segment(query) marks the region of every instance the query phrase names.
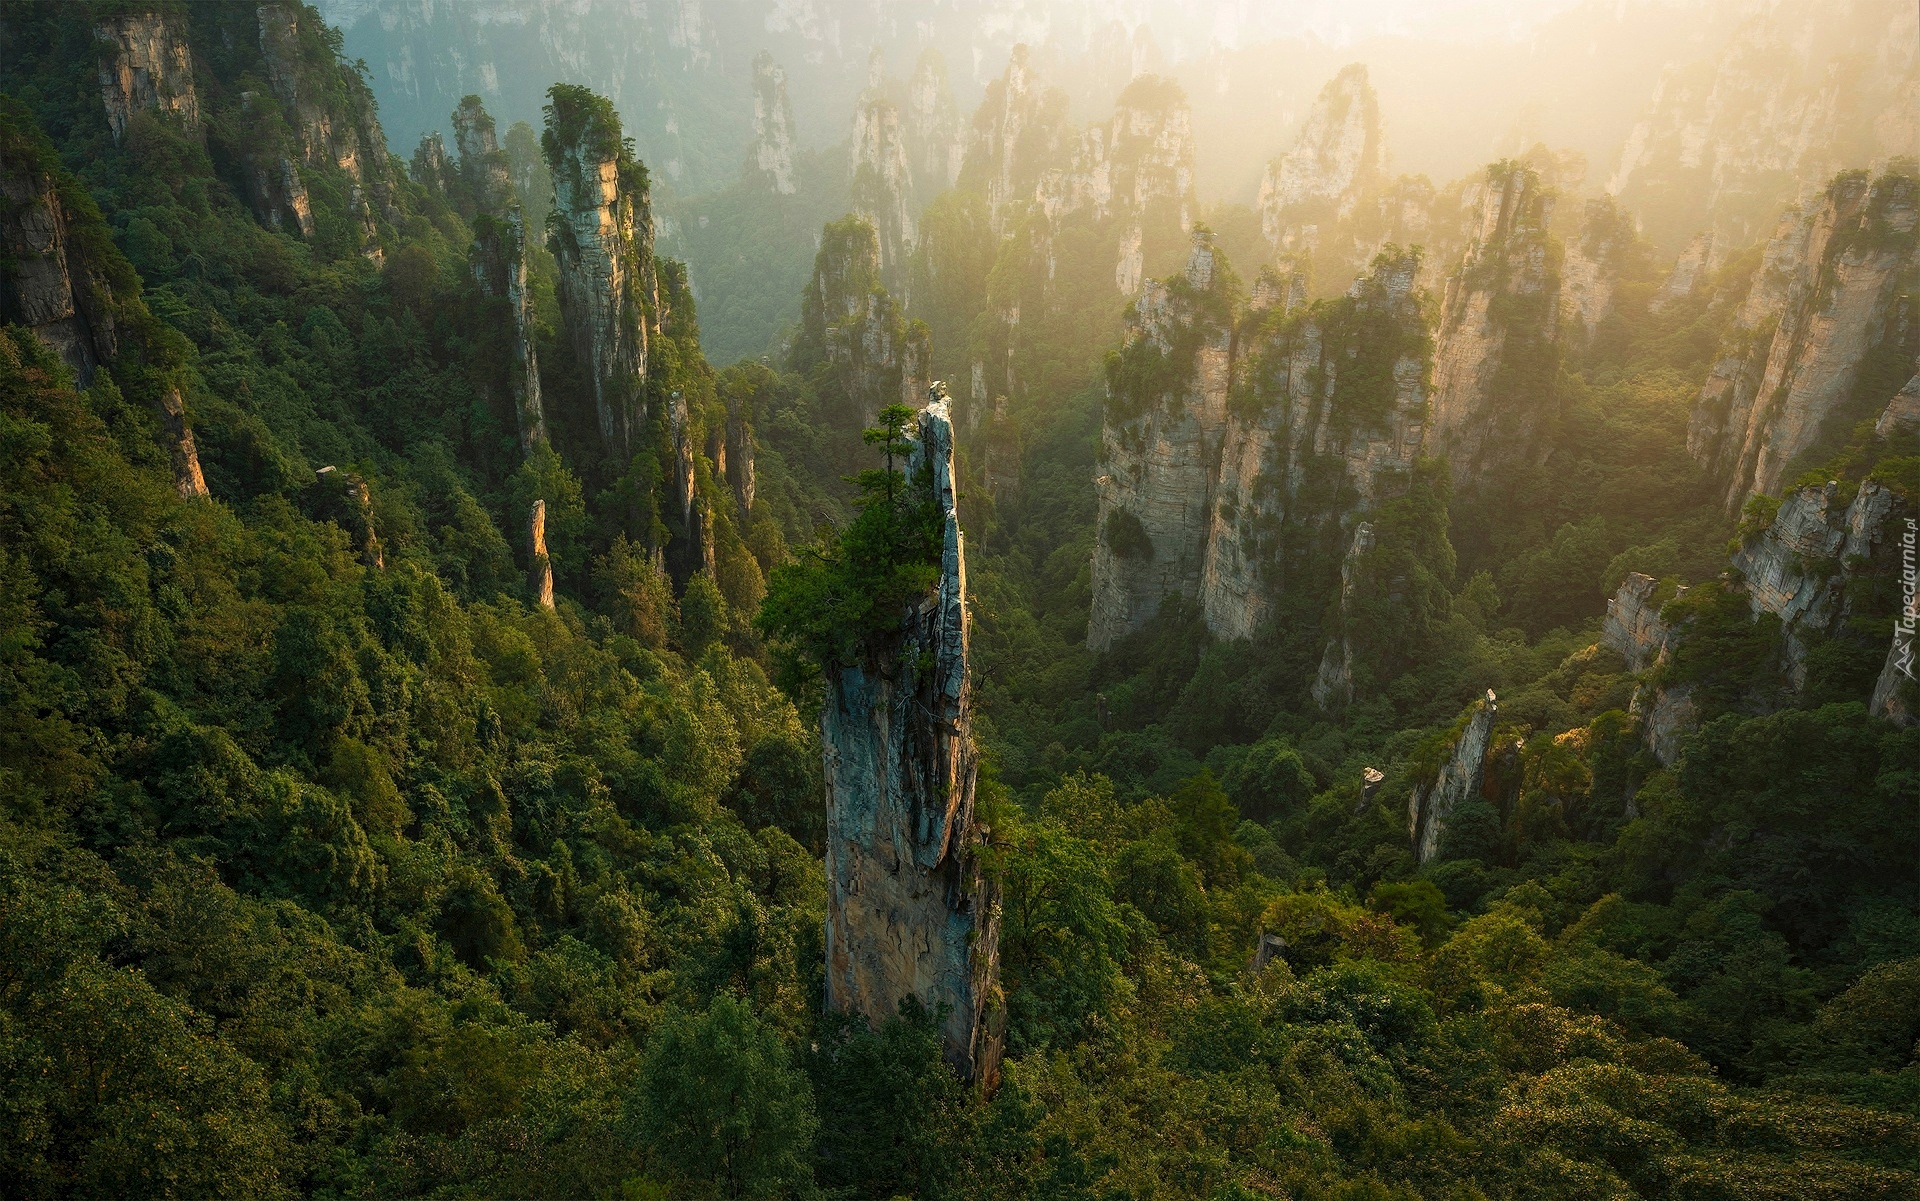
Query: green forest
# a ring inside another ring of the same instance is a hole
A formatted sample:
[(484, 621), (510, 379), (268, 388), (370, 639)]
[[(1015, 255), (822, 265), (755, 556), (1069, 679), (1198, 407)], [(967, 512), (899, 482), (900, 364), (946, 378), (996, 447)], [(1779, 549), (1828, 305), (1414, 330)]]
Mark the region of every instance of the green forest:
[[(926, 210), (914, 259), (881, 270), (871, 223), (832, 223), (779, 353), (709, 364), (686, 266), (654, 255), (647, 177), (607, 100), (559, 83), (540, 130), (465, 116), (475, 146), (390, 150), (367, 82), (311, 7), (105, 0), (11, 4), (0, 22), (0, 986), (0, 1197), (462, 1197), (1413, 1201), (1920, 1197), (1920, 728), (1871, 703), (1902, 598), (1891, 542), (1867, 558), (1794, 561), (1847, 607), (1820, 632), (1752, 612), (1741, 572), (1806, 487), (1837, 508), (1878, 495), (1895, 530), (1920, 506), (1920, 424), (1879, 420), (1920, 360), (1914, 294), (1913, 160), (1831, 181), (1829, 197), (1870, 196), (1844, 254), (1902, 254), (1902, 313), (1780, 487), (1728, 508), (1723, 478), (1690, 451), (1689, 408), (1719, 364), (1775, 336), (1739, 311), (1762, 251), (1743, 247), (1688, 295), (1662, 297), (1673, 256), (1587, 212), (1617, 279), (1606, 316), (1568, 337), (1516, 292), (1492, 312), (1509, 351), (1488, 390), (1493, 432), (1549, 448), (1476, 479), (1423, 452), (1365, 509), (1371, 541), (1349, 555), (1354, 486), (1312, 469), (1274, 530), (1247, 516), (1273, 596), (1248, 637), (1217, 637), (1199, 598), (1174, 592), (1103, 650), (1088, 649), (1097, 563), (1154, 564), (1156, 535), (1094, 484), (1136, 429), (1181, 418), (1178, 393), (1217, 340), (1243, 362), (1223, 410), (1285, 442), (1285, 396), (1320, 388), (1336, 430), (1392, 420), (1400, 359), (1431, 364), (1451, 311), (1416, 250), (1385, 245), (1362, 280), (1281, 309), (1247, 208), (1213, 211), (1201, 284), (1183, 230), (1141, 219), (1171, 338), (1113, 288), (1113, 224), (990, 214), (985, 179), (966, 172)], [(942, 1047), (950, 1012), (909, 995), (882, 1022), (828, 1008), (832, 753), (823, 767), (822, 706), (947, 576), (933, 472), (913, 422), (936, 378), (956, 397), (954, 486), (964, 538), (977, 863), (997, 924), (996, 1071), (965, 1078)], [(582, 205), (603, 160), (618, 192), (610, 336), (581, 332)], [(192, 72), (115, 111), (109, 30), (160, 25)], [(1601, 632), (1630, 572), (1648, 577), (1672, 653), (1634, 665)], [(1409, 797), (1436, 796), (1472, 737), (1485, 753), (1429, 854), (1409, 840)], [(797, 201), (728, 193), (742, 239), (784, 231)], [(1676, 756), (1646, 734), (1655, 695), (1690, 698)], [(1345, 642), (1351, 701), (1320, 704), (1315, 671)], [(1354, 348), (1334, 380), (1291, 367), (1306, 345)], [(1497, 164), (1484, 187), (1544, 178), (1538, 155)], [(1525, 270), (1487, 256), (1460, 288)], [(1543, 262), (1581, 251), (1578, 233), (1553, 232)]]

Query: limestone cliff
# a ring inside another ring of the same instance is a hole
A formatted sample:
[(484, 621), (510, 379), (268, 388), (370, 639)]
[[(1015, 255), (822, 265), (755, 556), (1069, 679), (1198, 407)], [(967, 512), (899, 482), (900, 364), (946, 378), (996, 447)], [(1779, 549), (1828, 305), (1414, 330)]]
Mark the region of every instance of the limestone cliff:
[(929, 486), (945, 522), (941, 570), (933, 592), (909, 605), (896, 632), (868, 639), (856, 664), (829, 664), (821, 722), (827, 801), (826, 1005), (860, 1015), (877, 1024), (894, 1015), (907, 995), (944, 1016), (942, 1032), (945, 1057), (964, 1076), (990, 1089), (998, 1074), (1004, 1018), (998, 982), (998, 897), (979, 860), (987, 831), (979, 825), (974, 807), (977, 760), (970, 729), (971, 705), (965, 560), (954, 491), (952, 426), (947, 398), (937, 390), (920, 416), (907, 478)]
[(1435, 353), (1432, 418), (1426, 432), (1428, 453), (1448, 459), (1456, 482), (1469, 487), (1514, 464), (1534, 460), (1547, 444), (1546, 435), (1558, 417), (1554, 386), (1561, 257), (1559, 242), (1549, 233), (1554, 197), (1534, 166), (1505, 161), (1489, 169), (1483, 191), (1479, 226), (1458, 268), (1447, 278)]
[(1362, 196), (1385, 183), (1386, 145), (1378, 100), (1363, 64), (1349, 64), (1324, 86), (1308, 113), (1291, 150), (1270, 163), (1263, 178), (1257, 202), (1263, 233), (1276, 250), (1303, 249), (1308, 226), (1316, 227), (1350, 215)]
[(114, 140), (122, 139), (135, 112), (151, 110), (176, 120), (184, 131), (197, 132), (201, 124), (200, 106), (195, 86), (188, 38), (179, 19), (160, 13), (124, 13), (101, 20), (94, 29), (98, 45), (100, 86)]
[(1778, 206), (1822, 184), (1838, 170), (1920, 152), (1915, 123), (1920, 44), (1915, 6), (1902, 0), (1786, 0), (1754, 7), (1726, 42), (1706, 48), (1697, 61), (1677, 64), (1666, 73), (1622, 150), (1608, 189), (1644, 220), (1654, 242), (1672, 248), (1703, 226), (1730, 245), (1743, 246), (1764, 235)]
[[(306, 190), (290, 178), (300, 168), (334, 168), (347, 183), (346, 208), (361, 225), (366, 254), (379, 260), (378, 221), (396, 218), (394, 185), (385, 138), (377, 119), (373, 98), (360, 77), (337, 62), (324, 30), (313, 20), (311, 10), (291, 0), (272, 0), (257, 7), (258, 43), (267, 77), (293, 142), (274, 165), (274, 156), (263, 142), (256, 169), (266, 173), (263, 199), (275, 199), (277, 181), (280, 200), (299, 219), (295, 194)], [(300, 222), (303, 235), (311, 236), (311, 219)]]
[(1067, 97), (1061, 90), (1044, 88), (1032, 66), (1026, 45), (1015, 46), (1003, 75), (991, 82), (969, 130), (960, 184), (985, 196), (996, 233), (1003, 233), (1014, 209), (1030, 201), (1043, 173), (1057, 164), (1071, 135), (1066, 125)]
[(1094, 589), (1088, 636), (1088, 647), (1100, 652), (1150, 619), (1169, 594), (1197, 595), (1205, 567), (1214, 479), (1226, 430), (1233, 347), (1232, 312), (1217, 272), (1211, 238), (1197, 234), (1185, 275), (1169, 282), (1150, 281), (1129, 316), (1125, 345), (1110, 369), (1098, 493), (1098, 526), (1093, 565)]
[(634, 451), (646, 414), (646, 383), (649, 339), (658, 332), (660, 307), (647, 171), (624, 144), (620, 123), (610, 104), (582, 88), (555, 86), (542, 145), (554, 183), (554, 209), (549, 221), (549, 247), (558, 263), (558, 292), (567, 336), (593, 399), (603, 455), (623, 466)]
[(1848, 501), (1836, 482), (1794, 489), (1785, 496), (1768, 528), (1737, 546), (1731, 564), (1739, 572), (1755, 617), (1765, 612), (1779, 618), (1783, 634), (1783, 657), (1790, 683), (1797, 689), (1806, 682), (1809, 641), (1814, 637), (1841, 634), (1850, 610), (1849, 585), (1880, 561), (1883, 570), (1892, 531), (1889, 519), (1900, 503), (1894, 491), (1868, 479)]
[(921, 205), (957, 181), (963, 164), (966, 145), (949, 83), (945, 59), (931, 46), (922, 52), (910, 81), (906, 114), (906, 138), (917, 197)]
[(899, 290), (905, 281), (907, 260), (915, 243), (914, 186), (899, 109), (878, 85), (864, 93), (856, 113), (851, 146), (851, 211), (866, 219), (876, 230), (882, 273)]
[[(1343, 629), (1340, 635), (1327, 641), (1310, 693), (1315, 703), (1324, 710), (1336, 711), (1351, 703), (1354, 696), (1354, 649), (1351, 638)], [(1375, 544), (1374, 526), (1364, 521), (1357, 525), (1342, 564), (1338, 602), (1343, 613), (1349, 609), (1356, 597), (1360, 567)]]
[(856, 216), (826, 226), (802, 305), (801, 326), (790, 353), (790, 365), (804, 374), (823, 368), (831, 374), (832, 386), (826, 390), (828, 402), (843, 406), (842, 418), (868, 425), (883, 406), (924, 396), (924, 385), (912, 384), (929, 369), (924, 325), (906, 323), (894, 299), (881, 282), (881, 242), (872, 224)]
[(72, 207), (59, 182), (51, 148), (37, 148), (23, 135), (0, 143), (0, 248), (1, 312), (5, 320), (26, 326), (73, 370), (77, 383), (84, 388), (99, 365), (118, 354), (119, 331), (105, 265), (85, 260), (71, 235)]
[(1628, 575), (1614, 598), (1609, 599), (1606, 616), (1603, 621), (1600, 643), (1622, 655), (1630, 672), (1639, 673), (1648, 670), (1667, 656), (1674, 641), (1675, 630), (1660, 619), (1663, 605), (1686, 594), (1685, 585), (1669, 595), (1662, 595), (1658, 581), (1651, 576), (1635, 572)]
[(1920, 279), (1920, 180), (1894, 172), (1870, 181), (1862, 171), (1837, 177), (1817, 203), (1788, 211), (1771, 239), (1729, 336), (1689, 419), (1688, 448), (1724, 487), (1727, 510), (1736, 514), (1751, 495), (1777, 492), (1795, 462), (1830, 427), (1860, 419), (1885, 402), (1886, 391), (1873, 394), (1870, 385), (1890, 367), (1899, 372), (1920, 355), (1920, 319), (1910, 299)]
[(451, 117), (461, 155), (458, 172), (461, 188), (476, 210), (472, 215), (474, 242), (469, 252), (470, 271), (483, 294), (504, 307), (508, 389), (512, 400), (518, 436), (523, 454), (548, 440), (534, 332), (535, 314), (528, 278), (526, 222), (505, 154), (497, 145), (494, 122), (477, 96), (468, 96)]
[(1619, 208), (1609, 197), (1587, 200), (1578, 234), (1567, 243), (1560, 269), (1558, 330), (1565, 339), (1577, 343), (1592, 339), (1603, 319), (1611, 312), (1624, 263), (1634, 247), (1636, 234), (1633, 217)]
[(1408, 832), (1416, 861), (1423, 864), (1433, 859), (1442, 845), (1449, 817), (1458, 805), (1480, 793), (1497, 710), (1495, 693), (1489, 689), (1483, 700), (1476, 701), (1443, 740), (1427, 778), (1417, 784), (1408, 801)]
[(794, 161), (797, 142), (785, 71), (764, 49), (755, 58), (753, 64), (753, 145), (748, 158), (752, 168), (761, 173), (770, 189), (778, 195), (792, 195), (796, 190)]

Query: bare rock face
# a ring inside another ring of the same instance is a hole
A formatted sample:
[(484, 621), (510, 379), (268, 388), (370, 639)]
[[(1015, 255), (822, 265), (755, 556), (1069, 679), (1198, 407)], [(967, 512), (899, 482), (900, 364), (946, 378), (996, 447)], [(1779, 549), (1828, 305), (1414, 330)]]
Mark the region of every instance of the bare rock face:
[(1466, 486), (1511, 464), (1531, 459), (1544, 443), (1543, 436), (1556, 417), (1551, 396), (1553, 347), (1560, 288), (1558, 243), (1548, 234), (1554, 198), (1533, 166), (1505, 162), (1488, 170), (1479, 228), (1457, 270), (1447, 279), (1434, 366), (1432, 420), (1427, 432), (1428, 452), (1448, 459), (1456, 482)]
[(469, 267), (482, 292), (492, 300), (504, 302), (509, 330), (508, 384), (514, 405), (517, 432), (523, 454), (548, 441), (534, 333), (535, 312), (528, 284), (526, 219), (512, 180), (507, 156), (497, 146), (494, 122), (477, 96), (468, 96), (451, 117), (461, 155), (459, 176), (479, 210), (473, 215), (474, 243), (469, 252)]
[(1889, 439), (1902, 433), (1920, 428), (1920, 375), (1916, 375), (1889, 404), (1876, 421), (1875, 434), (1878, 438)]
[(116, 142), (123, 138), (129, 122), (137, 111), (153, 110), (177, 120), (185, 131), (197, 132), (202, 121), (195, 87), (188, 39), (176, 19), (160, 14), (125, 13), (100, 21), (94, 30), (100, 53), (100, 85), (110, 127)]
[[(1351, 703), (1354, 695), (1354, 653), (1351, 639), (1344, 634), (1330, 640), (1324, 650), (1315, 680), (1310, 690), (1315, 703), (1324, 710), (1335, 711)], [(1339, 599), (1342, 610), (1346, 610), (1355, 592), (1359, 566), (1374, 545), (1374, 526), (1362, 521), (1356, 528), (1342, 567)]]
[(1089, 128), (1073, 140), (1064, 165), (1047, 170), (1038, 181), (1035, 198), (1050, 230), (1073, 218), (1110, 224), (1117, 240), (1115, 276), (1116, 288), (1125, 295), (1137, 295), (1144, 282), (1144, 264), (1152, 246), (1164, 247), (1169, 238), (1182, 237), (1190, 229), (1198, 203), (1193, 181), (1195, 152), (1190, 108), (1179, 85), (1156, 76), (1141, 76), (1121, 92), (1111, 121)]
[(1660, 619), (1663, 603), (1683, 597), (1687, 588), (1681, 585), (1673, 595), (1663, 598), (1659, 596), (1659, 582), (1651, 576), (1635, 572), (1628, 575), (1615, 596), (1608, 601), (1607, 613), (1603, 622), (1600, 643), (1622, 655), (1631, 673), (1644, 672), (1664, 659), (1674, 643), (1675, 630)]
[[(1168, 594), (1197, 595), (1206, 557), (1214, 478), (1226, 429), (1233, 342), (1232, 316), (1217, 293), (1210, 237), (1197, 234), (1186, 277), (1171, 285), (1152, 280), (1131, 312), (1119, 377), (1110, 372), (1101, 474), (1097, 481), (1099, 524), (1093, 564), (1094, 586), (1087, 645), (1099, 652), (1152, 617)], [(1177, 361), (1176, 348), (1191, 357)]]
[(984, 194), (996, 234), (1003, 234), (1013, 209), (1031, 199), (1043, 172), (1057, 162), (1070, 136), (1066, 123), (1068, 99), (1059, 89), (1044, 89), (1031, 64), (1027, 46), (1015, 45), (1004, 73), (990, 84), (969, 130), (961, 184)]
[(630, 458), (644, 422), (648, 341), (659, 332), (659, 287), (654, 261), (654, 230), (647, 172), (624, 145), (620, 123), (610, 104), (583, 89), (561, 88), (554, 91), (543, 146), (555, 187), (549, 246), (557, 259), (562, 315), (576, 358), (591, 384), (603, 450), (610, 460), (623, 464)]
[(105, 278), (80, 258), (71, 234), (69, 213), (51, 170), (28, 145), (0, 145), (0, 253), (0, 319), (26, 326), (73, 370), (79, 386), (85, 387), (100, 363), (117, 355), (118, 334)]
[(906, 139), (897, 105), (877, 86), (864, 92), (856, 113), (851, 149), (852, 180), (850, 194), (852, 211), (871, 222), (878, 236), (881, 271), (898, 286), (905, 282), (907, 260), (915, 243), (913, 184)]
[(455, 165), (447, 152), (441, 134), (436, 130), (423, 135), (413, 155), (410, 166), (411, 178), (434, 194), (443, 196), (447, 195), (457, 176)]
[(1797, 688), (1805, 684), (1809, 635), (1837, 632), (1848, 614), (1847, 584), (1874, 559), (1892, 533), (1888, 519), (1898, 502), (1894, 492), (1870, 480), (1862, 482), (1850, 502), (1843, 503), (1838, 483), (1798, 488), (1784, 497), (1770, 526), (1757, 537), (1741, 544), (1732, 555), (1732, 566), (1740, 573), (1755, 616), (1769, 612), (1780, 619), (1784, 636), (1784, 656), (1790, 681)]
[(1920, 274), (1920, 182), (1908, 175), (1889, 174), (1870, 182), (1862, 172), (1838, 176), (1817, 205), (1788, 213), (1769, 242), (1734, 329), (1689, 417), (1688, 450), (1724, 483), (1728, 512), (1737, 513), (1751, 496), (1778, 491), (1795, 459), (1812, 446), (1828, 423), (1866, 416), (1863, 405), (1880, 405), (1886, 396), (1855, 395), (1865, 367), (1875, 355), (1911, 362), (1920, 351), (1920, 319), (1910, 299)]
[(965, 563), (952, 477), (953, 433), (947, 398), (936, 390), (921, 416), (907, 478), (929, 480), (946, 523), (940, 579), (932, 593), (907, 607), (898, 631), (869, 641), (857, 665), (829, 664), (822, 728), (828, 813), (827, 857), (826, 1004), (836, 1010), (861, 1014), (876, 1025), (894, 1015), (904, 997), (915, 996), (931, 1011), (947, 1010), (942, 1031), (945, 1058), (964, 1076), (991, 1089), (999, 1070), (1003, 1013), (998, 981), (998, 896), (978, 857), (987, 833), (977, 822), (974, 805), (977, 758), (971, 737)]
[(937, 49), (930, 47), (921, 54), (910, 82), (906, 118), (906, 137), (917, 196), (922, 203), (956, 183), (963, 165), (966, 147), (950, 86), (945, 61)]
[(1418, 785), (1409, 798), (1408, 816), (1409, 834), (1416, 860), (1423, 864), (1433, 859), (1441, 846), (1450, 815), (1459, 804), (1480, 793), (1497, 707), (1495, 693), (1489, 689), (1484, 698), (1469, 707), (1449, 739), (1450, 751), (1431, 779)]
[(1363, 195), (1385, 183), (1386, 145), (1378, 100), (1363, 64), (1349, 64), (1321, 89), (1291, 150), (1267, 167), (1257, 202), (1264, 234), (1277, 250), (1297, 245), (1308, 225), (1316, 227), (1349, 215)]
[(271, 0), (258, 6), (259, 46), (270, 84), (293, 134), (292, 158), (281, 156), (278, 182), (271, 179), (272, 168), (263, 162), (260, 168), (268, 173), (265, 197), (275, 197), (292, 213), (304, 236), (311, 236), (312, 216), (299, 217), (306, 198), (304, 185), (293, 179), (298, 166), (338, 168), (348, 182), (347, 208), (363, 226), (366, 255), (380, 261), (375, 217), (396, 218), (386, 141), (375, 114), (373, 97), (356, 74), (341, 71), (319, 31), (309, 27), (310, 11), (288, 0)]
[(832, 398), (849, 406), (848, 417), (868, 424), (883, 406), (924, 396), (924, 389), (908, 391), (917, 375), (923, 377), (930, 364), (924, 324), (906, 324), (895, 301), (882, 283), (880, 238), (871, 223), (855, 215), (825, 227), (813, 274), (802, 300), (801, 329), (792, 351), (793, 367), (804, 372), (825, 361), (836, 379)]
[(754, 169), (762, 173), (772, 191), (780, 195), (792, 195), (796, 189), (794, 163), (797, 142), (785, 70), (763, 49), (753, 61), (753, 118), (754, 140), (750, 156)]
[(532, 504), (529, 520), (529, 542), (532, 565), (530, 573), (530, 589), (538, 606), (552, 610), (555, 606), (553, 572), (547, 549), (545, 533), (546, 507), (544, 499), (535, 499)]
[(1610, 198), (1599, 198), (1586, 202), (1580, 236), (1566, 247), (1560, 271), (1560, 331), (1583, 340), (1592, 339), (1603, 319), (1610, 313), (1624, 258), (1633, 246), (1636, 235), (1632, 216), (1621, 210)]
[(1775, 209), (1843, 169), (1920, 152), (1915, 136), (1920, 35), (1914, 6), (1898, 0), (1787, 0), (1755, 7), (1727, 43), (1707, 49), (1700, 60), (1671, 67), (1629, 137), (1607, 189), (1643, 218), (1655, 243), (1672, 246), (1703, 225), (1730, 246), (1745, 246), (1765, 233)]
[(1700, 727), (1700, 714), (1689, 685), (1657, 687), (1649, 698), (1644, 696), (1645, 688), (1636, 692), (1631, 708), (1641, 722), (1643, 735), (1648, 747), (1663, 766), (1671, 767), (1678, 763), (1685, 739)]
[(1719, 265), (1720, 244), (1710, 231), (1703, 231), (1693, 236), (1676, 260), (1670, 273), (1650, 303), (1650, 311), (1659, 313), (1679, 301), (1695, 294), (1704, 282), (1709, 272)]

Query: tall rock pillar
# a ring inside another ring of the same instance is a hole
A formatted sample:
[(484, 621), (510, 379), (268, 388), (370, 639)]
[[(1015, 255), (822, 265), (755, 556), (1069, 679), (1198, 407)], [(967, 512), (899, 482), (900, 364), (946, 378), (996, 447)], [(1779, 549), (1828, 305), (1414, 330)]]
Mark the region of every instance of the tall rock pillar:
[(828, 667), (822, 729), (828, 813), (827, 1006), (881, 1023), (910, 995), (943, 1017), (941, 1030), (946, 1058), (959, 1073), (989, 1089), (997, 1078), (1002, 1049), (1003, 1012), (998, 983), (998, 895), (978, 856), (986, 835), (974, 810), (977, 756), (971, 736), (965, 562), (955, 503), (952, 424), (946, 394), (936, 386), (920, 419), (907, 474), (911, 486), (931, 486), (945, 524), (939, 583), (904, 612), (897, 632), (869, 640), (859, 664)]

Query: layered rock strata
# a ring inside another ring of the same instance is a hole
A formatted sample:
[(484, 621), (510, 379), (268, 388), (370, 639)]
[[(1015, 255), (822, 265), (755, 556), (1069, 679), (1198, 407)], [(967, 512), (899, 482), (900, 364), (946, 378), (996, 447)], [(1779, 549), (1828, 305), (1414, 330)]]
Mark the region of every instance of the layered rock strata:
[(1909, 175), (1891, 173), (1873, 181), (1858, 172), (1839, 176), (1816, 204), (1788, 211), (1770, 240), (1728, 339), (1689, 418), (1688, 450), (1722, 483), (1728, 512), (1736, 514), (1753, 495), (1777, 493), (1796, 459), (1813, 446), (1830, 423), (1863, 417), (1863, 404), (1880, 405), (1886, 394), (1858, 396), (1858, 385), (1876, 357), (1909, 365), (1920, 352), (1920, 316), (1914, 309), (1913, 292), (1920, 279), (1920, 181)]
[(945, 1057), (962, 1075), (990, 1089), (998, 1074), (1004, 1019), (998, 981), (998, 896), (979, 859), (987, 835), (974, 810), (977, 755), (972, 741), (965, 558), (955, 505), (952, 426), (947, 398), (937, 390), (920, 416), (907, 479), (932, 490), (944, 527), (939, 580), (931, 593), (909, 604), (896, 631), (867, 639), (857, 663), (827, 665), (827, 695), (821, 721), (828, 814), (827, 854), (826, 1001), (829, 1008), (862, 1015), (876, 1025), (895, 1015), (909, 995), (943, 1017), (941, 1032)]

